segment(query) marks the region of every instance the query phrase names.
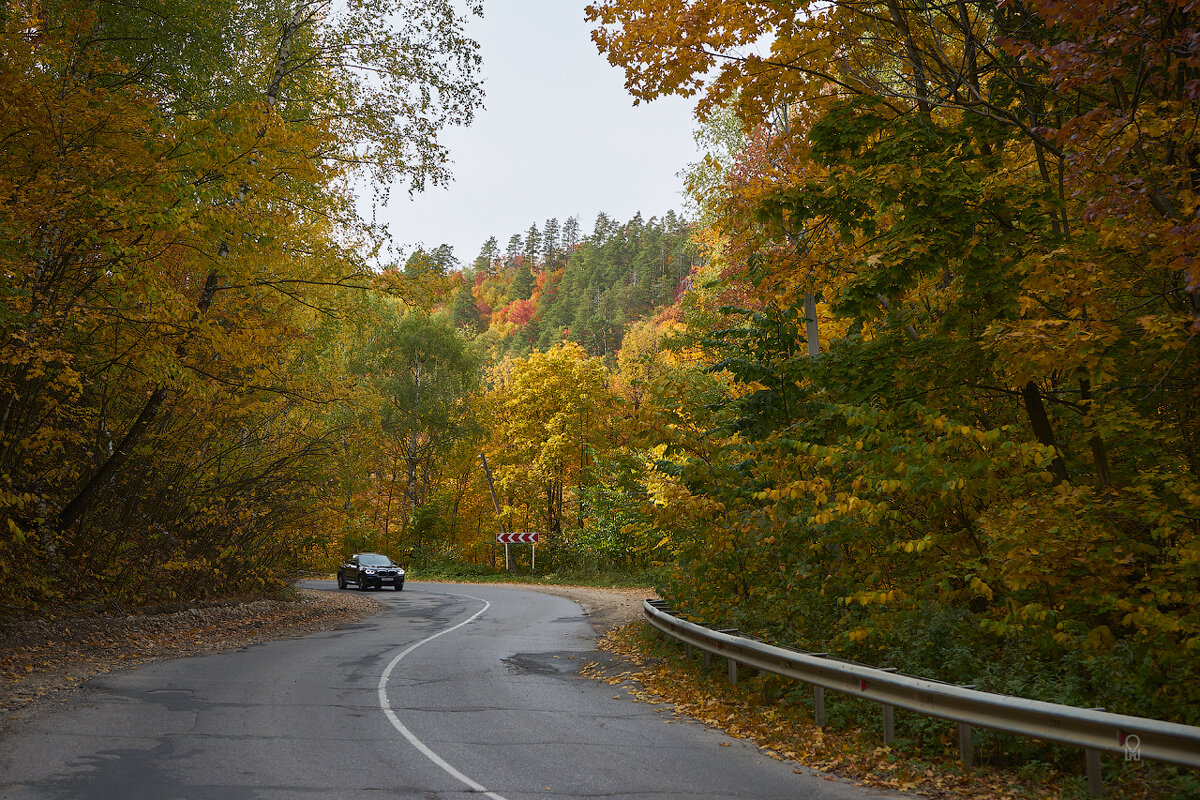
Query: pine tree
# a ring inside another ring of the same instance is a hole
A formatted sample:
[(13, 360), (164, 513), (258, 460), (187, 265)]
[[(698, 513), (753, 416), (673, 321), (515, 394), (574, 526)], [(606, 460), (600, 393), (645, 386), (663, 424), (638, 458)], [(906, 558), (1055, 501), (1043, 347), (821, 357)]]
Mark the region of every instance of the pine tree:
[(432, 257), (438, 269), (441, 274), (448, 274), (461, 267), (460, 263), (454, 254), (452, 245), (442, 243), (432, 252)]
[(561, 237), (561, 245), (563, 250), (566, 255), (570, 254), (580, 242), (580, 230), (579, 219), (575, 216), (571, 216), (566, 221), (563, 226)]
[(495, 264), (499, 259), (500, 253), (496, 237), (492, 236), (484, 244), (472, 265), (475, 272), (490, 276), (495, 275)]
[(512, 300), (528, 300), (531, 296), (535, 280), (528, 263), (523, 261), (518, 268), (516, 274), (510, 287), (509, 295)]
[(542, 237), (537, 227), (536, 223), (533, 223), (525, 236), (523, 253), (527, 262), (531, 268), (537, 264), (538, 256), (541, 250)]
[(547, 220), (544, 225), (542, 247), (543, 263), (548, 270), (557, 265), (562, 255), (560, 240), (560, 225), (557, 217)]
[(615, 234), (619, 226), (603, 211), (597, 215), (592, 236), (593, 241), (597, 246), (602, 244)]
[(455, 294), (450, 306), (449, 315), (451, 322), (458, 328), (465, 328), (475, 331), (483, 330), (484, 325), (474, 295), (469, 286), (462, 286)]
[(445, 274), (437, 255), (437, 251), (431, 253), (419, 246), (406, 260), (403, 270), (405, 276), (409, 278), (417, 278)]
[(523, 243), (520, 234), (515, 234), (510, 237), (507, 245), (505, 255), (505, 268), (512, 268), (516, 266), (520, 255), (521, 255)]

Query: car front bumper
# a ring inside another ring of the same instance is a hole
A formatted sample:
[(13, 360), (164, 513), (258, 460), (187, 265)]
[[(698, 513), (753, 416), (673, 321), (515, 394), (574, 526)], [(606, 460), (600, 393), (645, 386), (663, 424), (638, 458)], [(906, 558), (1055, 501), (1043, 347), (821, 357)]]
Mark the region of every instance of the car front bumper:
[(392, 575), (360, 575), (360, 585), (366, 587), (374, 587), (381, 588), (385, 586), (403, 586), (405, 575), (400, 575), (396, 576)]

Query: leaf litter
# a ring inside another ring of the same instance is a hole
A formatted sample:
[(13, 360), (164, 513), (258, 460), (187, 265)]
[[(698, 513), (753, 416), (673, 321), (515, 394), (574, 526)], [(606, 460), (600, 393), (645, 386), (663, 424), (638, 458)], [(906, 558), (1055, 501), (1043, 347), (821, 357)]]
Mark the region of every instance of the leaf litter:
[(93, 676), (158, 660), (220, 652), (272, 640), (295, 637), (360, 619), (377, 612), (381, 606), (377, 602), (357, 594), (343, 594), (300, 589), (294, 599), (235, 602), (163, 613), (97, 614), (86, 616), (44, 616), (5, 621), (0, 629), (0, 722), (23, 718), (17, 713), (39, 699), (55, 698)]
[[(764, 756), (800, 765), (792, 771), (806, 775), (812, 769), (826, 774), (826, 780), (846, 779), (862, 785), (910, 792), (917, 796), (953, 800), (1035, 800), (1086, 795), (1085, 783), (1079, 775), (1068, 775), (1042, 765), (1029, 773), (982, 765), (968, 772), (954, 753), (913, 755), (879, 745), (879, 732), (872, 728), (835, 729), (818, 727), (805, 707), (795, 703), (769, 702), (764, 698), (777, 693), (783, 679), (762, 674), (742, 678), (734, 688), (723, 677), (724, 669), (708, 671), (678, 648), (660, 642), (646, 623), (637, 621), (612, 630), (600, 640), (599, 648), (618, 657), (610, 667), (589, 661), (580, 672), (583, 676), (623, 688), (631, 701), (661, 706), (656, 711), (672, 713), (669, 722), (690, 719), (756, 745)], [(1151, 800), (1171, 796), (1170, 789), (1133, 771), (1113, 780), (1106, 774), (1106, 792), (1113, 796)]]

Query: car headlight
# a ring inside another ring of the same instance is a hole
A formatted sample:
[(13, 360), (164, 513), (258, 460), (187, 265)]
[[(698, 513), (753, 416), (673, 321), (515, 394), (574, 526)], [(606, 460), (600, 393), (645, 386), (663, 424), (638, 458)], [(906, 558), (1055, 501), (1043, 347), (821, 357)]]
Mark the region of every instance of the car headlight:
[(364, 570), (365, 574), (371, 575), (375, 574), (376, 570), (374, 569), (368, 568)]

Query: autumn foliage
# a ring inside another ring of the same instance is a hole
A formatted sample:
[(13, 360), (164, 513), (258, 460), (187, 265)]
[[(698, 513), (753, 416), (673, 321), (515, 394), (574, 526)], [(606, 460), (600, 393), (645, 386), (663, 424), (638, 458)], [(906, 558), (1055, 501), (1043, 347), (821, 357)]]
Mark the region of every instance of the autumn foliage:
[(711, 126), (732, 108), (743, 145), (718, 181), (699, 173), (713, 267), (741, 297), (725, 304), (693, 302), (693, 321), (705, 327), (711, 372), (729, 383), (698, 425), (668, 414), (656, 506), (663, 546), (679, 564), (668, 594), (695, 615), (782, 641), (998, 690), (1196, 723), (1200, 634), (1200, 376), (1196, 337), (1200, 330), (1196, 112), (1200, 80), (1194, 11), (1190, 3), (842, 3), (607, 0), (589, 8), (597, 41), (639, 98), (696, 93)]
[[(0, 603), (9, 611), (52, 601), (148, 603), (278, 587), (299, 568), (328, 569), (350, 549), (384, 549), (409, 564), (495, 569), (499, 527), (543, 532), (543, 569), (662, 569), (664, 593), (695, 617), (789, 643), (990, 689), (1195, 723), (1200, 720), (1200, 261), (1197, 34), (1191, 4), (1179, 2), (826, 3), (771, 0), (601, 0), (590, 9), (597, 41), (639, 99), (698, 94), (707, 158), (688, 172), (696, 220), (598, 217), (589, 236), (572, 219), (486, 245), (470, 271), (460, 271), (448, 247), (413, 252), (404, 264), (379, 263), (381, 241), (346, 192), (359, 168), (381, 187), (400, 177), (416, 188), (446, 178), (437, 128), (469, 117), (479, 101), (475, 51), (446, 2), (386, 2), (329, 13), (304, 1), (248, 11), (232, 2), (166, 21), (162, 41), (120, 34), (145, 27), (137, 7), (10, 4), (1, 18), (0, 115)], [(482, 471), (481, 452), (494, 467), (498, 518)], [(166, 41), (188, 42), (178, 62), (159, 61)], [(392, 31), (384, 20), (407, 8), (412, 23)], [(426, 31), (438, 47), (410, 47)]]
[[(387, 8), (328, 15), (306, 2), (246, 8), (230, 2), (162, 11), (128, 5), (55, 3), (6, 4), (0, 20), (0, 461), (0, 611), (24, 611), (46, 602), (142, 604), (270, 591), (288, 578), (317, 530), (341, 524), (336, 457), (352, 422), (339, 409), (355, 396), (355, 384), (330, 356), (338, 350), (321, 321), (358, 313), (354, 298), (378, 282), (366, 261), (374, 236), (344, 193), (353, 164), (385, 181), (402, 176), (416, 184), (444, 179), (444, 156), (434, 136), (440, 124), (469, 115), (479, 96), (471, 73), (473, 44), (457, 35), (457, 17), (439, 17), (428, 3), (403, 32), (366, 22)], [(398, 72), (399, 40), (429, 24), (445, 26), (441, 52), (429, 51), (424, 79), (408, 54)], [(405, 106), (404, 96), (386, 93), (422, 80), (441, 89), (444, 103)], [(349, 60), (343, 47), (372, 48)], [(348, 63), (371, 68), (368, 83)]]

